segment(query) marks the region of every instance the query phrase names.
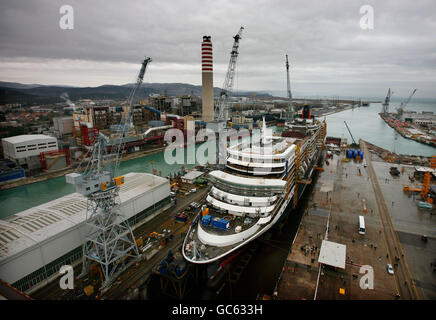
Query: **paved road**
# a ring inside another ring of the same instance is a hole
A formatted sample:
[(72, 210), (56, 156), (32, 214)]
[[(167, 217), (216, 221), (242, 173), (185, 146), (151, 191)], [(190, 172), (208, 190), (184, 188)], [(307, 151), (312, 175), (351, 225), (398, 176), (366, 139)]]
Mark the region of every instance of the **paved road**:
[[(396, 289), (401, 299), (410, 300), (419, 300), (419, 296), (416, 287), (415, 282), (411, 274), (403, 249), (393, 225), (392, 221), (386, 202), (371, 161), (371, 154), (368, 150), (367, 146), (364, 141), (361, 141), (361, 148), (366, 155), (366, 161), (368, 165), (367, 169), (374, 191), (378, 209), (379, 217), (382, 223), (385, 242), (391, 265), (398, 264), (394, 268), (394, 274)], [(399, 260), (396, 259), (397, 256)]]

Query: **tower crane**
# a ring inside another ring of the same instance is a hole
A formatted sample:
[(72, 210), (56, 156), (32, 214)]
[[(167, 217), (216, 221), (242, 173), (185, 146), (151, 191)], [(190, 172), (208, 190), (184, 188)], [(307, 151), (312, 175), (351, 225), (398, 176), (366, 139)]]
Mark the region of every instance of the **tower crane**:
[(348, 131), (349, 132), (354, 144), (357, 144), (350, 130), (346, 121), (344, 121), (345, 124)]
[(383, 114), (387, 114), (389, 111), (389, 105), (390, 99), (393, 93), (389, 87), (387, 94), (387, 95), (383, 104), (382, 105), (383, 109), (382, 112)]
[(288, 109), (288, 117), (291, 122), (293, 119), (294, 112), (292, 104), (292, 96), (290, 84), (289, 65), (288, 59), (288, 55), (286, 53), (286, 61), (287, 79), (287, 93), (289, 102), (287, 103), (289, 104)]
[(410, 101), (414, 94), (416, 93), (417, 89), (414, 89), (413, 91), (406, 100), (407, 101), (402, 101), (399, 108), (398, 109), (398, 115), (401, 115), (404, 110), (405, 109), (407, 105)]
[(233, 37), (234, 41), (232, 49), (229, 63), (223, 86), (220, 94), (219, 98), (215, 107), (214, 114), (215, 120), (224, 122), (228, 120), (228, 98), (231, 93), (233, 88), (236, 65), (238, 55), (239, 41), (241, 37), (244, 27), (240, 27), (239, 32)]
[(110, 286), (116, 277), (139, 258), (139, 252), (131, 229), (127, 220), (123, 218), (119, 210), (120, 206), (119, 190), (124, 181), (124, 177), (116, 174), (119, 164), (123, 142), (126, 132), (132, 127), (133, 105), (135, 96), (142, 83), (146, 68), (151, 59), (145, 58), (142, 64), (136, 83), (131, 92), (128, 99), (129, 110), (121, 130), (120, 140), (115, 148), (111, 148), (111, 153), (108, 152), (109, 138), (101, 132), (90, 150), (90, 158), (84, 171), (71, 173), (66, 175), (66, 182), (75, 185), (76, 191), (87, 198), (87, 206), (86, 221), (87, 233), (83, 244), (82, 271), (82, 276), (88, 274), (91, 262), (100, 265), (104, 280), (101, 289)]

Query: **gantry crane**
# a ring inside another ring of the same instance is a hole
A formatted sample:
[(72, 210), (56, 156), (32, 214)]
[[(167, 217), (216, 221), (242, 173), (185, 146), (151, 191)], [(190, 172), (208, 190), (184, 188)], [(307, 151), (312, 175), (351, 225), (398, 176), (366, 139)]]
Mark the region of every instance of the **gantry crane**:
[(382, 111), (383, 114), (387, 114), (389, 111), (389, 105), (390, 99), (393, 93), (389, 87), (387, 94), (387, 95), (383, 104), (382, 105), (383, 108)]
[(404, 110), (417, 90), (418, 89), (414, 89), (413, 91), (406, 100), (407, 101), (402, 101), (400, 105), (400, 106), (397, 111), (398, 111), (398, 115), (401, 115)]
[(223, 86), (218, 100), (216, 104), (214, 112), (214, 116), (215, 120), (222, 122), (226, 122), (228, 119), (228, 98), (232, 91), (234, 82), (234, 78), (236, 69), (236, 64), (238, 55), (239, 41), (241, 37), (244, 27), (240, 27), (239, 32), (233, 37), (234, 41), (232, 49), (229, 63)]
[(286, 62), (287, 80), (287, 89), (288, 101), (288, 118), (292, 123), (294, 112), (292, 104), (292, 96), (290, 84), (289, 64), (288, 60), (288, 56), (286, 53)]
[(124, 138), (126, 133), (132, 127), (133, 104), (135, 95), (142, 83), (146, 68), (151, 59), (145, 58), (135, 85), (128, 98), (129, 112), (124, 120), (119, 141), (116, 148), (111, 148), (111, 153), (108, 152), (109, 138), (100, 133), (90, 150), (90, 157), (85, 169), (82, 173), (77, 172), (66, 175), (66, 182), (75, 185), (77, 192), (87, 197), (86, 227), (88, 228), (83, 245), (82, 270), (82, 276), (88, 274), (91, 263), (100, 265), (104, 279), (101, 289), (109, 286), (119, 274), (139, 258), (139, 252), (131, 229), (127, 220), (123, 218), (119, 210), (120, 204), (119, 193), (120, 187), (124, 182), (124, 177), (116, 174), (118, 167)]

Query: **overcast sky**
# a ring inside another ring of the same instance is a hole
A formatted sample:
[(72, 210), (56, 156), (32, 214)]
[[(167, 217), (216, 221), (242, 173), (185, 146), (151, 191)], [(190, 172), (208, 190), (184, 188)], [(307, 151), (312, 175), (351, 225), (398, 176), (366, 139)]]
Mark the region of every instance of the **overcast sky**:
[[(390, 86), (398, 96), (407, 96), (414, 88), (418, 88), (417, 97), (436, 97), (436, 0), (407, 1), (403, 0), (359, 1), (350, 0), (334, 1), (282, 1), (238, 0), (228, 1), (184, 0), (98, 1), (0, 0), (0, 81), (81, 86), (93, 86), (134, 82), (144, 56), (150, 56), (153, 60), (144, 79), (145, 82), (179, 82), (201, 84), (200, 46), (203, 35), (211, 35), (214, 48), (214, 86), (221, 87), (223, 82), (233, 38), (241, 25), (245, 27), (240, 43), (235, 90), (263, 90), (286, 91), (285, 53), (291, 57), (291, 85), (294, 95), (345, 96), (384, 96)], [(59, 25), (61, 5), (70, 4), (74, 11), (74, 30), (62, 30)], [(363, 30), (360, 26), (361, 17), (360, 8), (364, 5), (371, 5), (374, 10), (374, 29)]]

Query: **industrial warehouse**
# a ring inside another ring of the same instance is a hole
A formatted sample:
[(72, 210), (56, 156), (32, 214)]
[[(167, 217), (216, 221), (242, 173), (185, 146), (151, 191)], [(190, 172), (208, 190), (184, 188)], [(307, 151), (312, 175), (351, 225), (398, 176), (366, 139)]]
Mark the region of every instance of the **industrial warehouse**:
[[(0, 273), (3, 279), (22, 291), (30, 293), (57, 277), (59, 268), (66, 264), (74, 265), (81, 261), (82, 253), (82, 246), (86, 234), (87, 202), (86, 198), (76, 192), (45, 204), (13, 215), (4, 220), (0, 220), (0, 241), (1, 245), (0, 260)], [(122, 215), (133, 228), (148, 221), (170, 206), (170, 192), (169, 183), (167, 179), (143, 173), (130, 173), (125, 175), (126, 183), (121, 187), (120, 194), (121, 203), (119, 209)]]

